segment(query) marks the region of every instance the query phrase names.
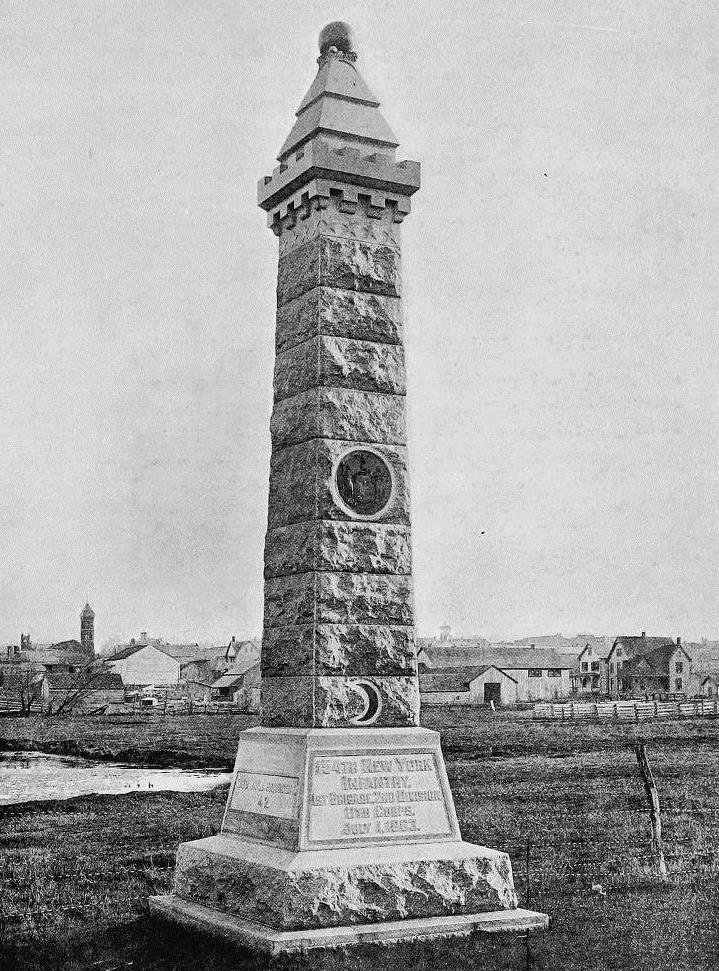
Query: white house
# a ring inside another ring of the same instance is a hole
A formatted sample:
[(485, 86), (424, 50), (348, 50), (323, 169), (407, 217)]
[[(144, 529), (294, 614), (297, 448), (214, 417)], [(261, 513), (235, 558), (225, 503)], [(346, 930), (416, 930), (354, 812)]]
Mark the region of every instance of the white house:
[(180, 661), (151, 644), (135, 644), (124, 648), (105, 659), (107, 666), (120, 675), (125, 685), (176, 685), (180, 677)]
[(608, 694), (608, 656), (611, 650), (611, 644), (601, 643), (600, 638), (593, 638), (593, 642), (588, 642), (579, 653), (573, 678), (573, 688), (577, 693), (590, 694)]

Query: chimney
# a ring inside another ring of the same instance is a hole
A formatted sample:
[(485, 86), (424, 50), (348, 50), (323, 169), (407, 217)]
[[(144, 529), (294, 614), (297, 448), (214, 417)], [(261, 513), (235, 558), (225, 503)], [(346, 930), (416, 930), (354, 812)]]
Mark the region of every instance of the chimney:
[(642, 630), (641, 637), (643, 640), (646, 639), (646, 632)]
[(140, 634), (140, 640), (146, 642), (148, 638), (147, 636), (147, 632), (143, 630)]
[(681, 647), (681, 637), (679, 636), (677, 636), (676, 641), (676, 645), (678, 648)]

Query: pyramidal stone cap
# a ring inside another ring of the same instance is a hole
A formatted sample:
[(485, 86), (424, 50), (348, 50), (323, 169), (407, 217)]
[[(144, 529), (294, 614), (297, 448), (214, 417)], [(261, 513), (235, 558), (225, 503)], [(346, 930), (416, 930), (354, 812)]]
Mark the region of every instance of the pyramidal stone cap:
[(398, 141), (379, 109), (380, 101), (357, 70), (352, 30), (347, 24), (337, 21), (327, 25), (319, 35), (318, 71), (296, 113), (296, 120), (278, 155), (279, 165), (270, 176), (261, 179), (258, 186), (258, 203), (268, 214), (268, 223), (275, 229), (283, 218), (316, 196), (329, 195), (329, 190), (348, 184), (388, 192), (395, 198), (372, 200), (379, 207), (397, 203), (397, 222), (409, 211), (409, 196), (419, 188), (419, 163), (394, 160)]

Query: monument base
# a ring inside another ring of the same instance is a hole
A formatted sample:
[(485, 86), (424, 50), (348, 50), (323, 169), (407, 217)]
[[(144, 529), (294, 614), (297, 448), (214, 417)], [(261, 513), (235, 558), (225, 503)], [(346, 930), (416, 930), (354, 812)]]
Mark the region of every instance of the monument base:
[(217, 932), (264, 950), (276, 951), (338, 945), (363, 940), (385, 941), (468, 933), (474, 929), (523, 930), (547, 926), (546, 916), (518, 910), (509, 857), (500, 851), (465, 843), (461, 838), (437, 734), (425, 729), (326, 729), (254, 728), (242, 734), (221, 834), (179, 846), (173, 895), (151, 899), (153, 908), (181, 922), (216, 928)]
[(255, 923), (185, 900), (174, 895), (151, 897), (149, 901), (151, 910), (190, 929), (209, 933), (243, 947), (276, 955), (284, 953), (301, 952), (316, 948), (328, 948), (370, 943), (388, 944), (450, 936), (466, 936), (474, 932), (491, 933), (512, 933), (546, 929), (549, 920), (547, 915), (519, 908), (475, 914), (392, 921), (296, 931), (279, 931), (268, 926)]

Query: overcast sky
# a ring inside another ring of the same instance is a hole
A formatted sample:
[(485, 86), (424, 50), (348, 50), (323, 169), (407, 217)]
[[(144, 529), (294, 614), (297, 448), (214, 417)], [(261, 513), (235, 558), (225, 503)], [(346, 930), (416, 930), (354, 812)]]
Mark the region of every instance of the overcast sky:
[(445, 620), (458, 631), (504, 636), (560, 631), (639, 632), (719, 636), (719, 481), (717, 407), (716, 3), (522, 0), (327, 3), (308, 0), (244, 4), (235, 0), (6, 0), (0, 12), (0, 336), (2, 347), (0, 394), (0, 641), (17, 643), (21, 629), (42, 640), (78, 636), (80, 609), (87, 598), (96, 610), (97, 641), (140, 631), (195, 641), (261, 632), (261, 566), (266, 514), (277, 242), (256, 205), (256, 180), (269, 171), (316, 70), (316, 35), (329, 19), (347, 19), (356, 29), (360, 68), (401, 142), (399, 157), (421, 160), (424, 184), (403, 227), (417, 623), (431, 633)]

